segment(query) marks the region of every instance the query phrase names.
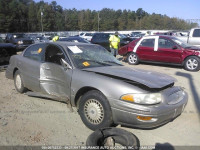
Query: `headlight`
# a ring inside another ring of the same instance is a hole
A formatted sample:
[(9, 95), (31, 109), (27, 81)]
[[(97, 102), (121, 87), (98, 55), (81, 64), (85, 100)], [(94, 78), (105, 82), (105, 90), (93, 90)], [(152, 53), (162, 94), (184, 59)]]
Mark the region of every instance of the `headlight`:
[(162, 98), (161, 94), (159, 93), (154, 93), (150, 94), (128, 94), (124, 95), (119, 99), (123, 100), (136, 103), (139, 104), (147, 104), (145, 105), (157, 104), (161, 102)]
[(18, 44), (23, 44), (23, 41), (18, 41)]

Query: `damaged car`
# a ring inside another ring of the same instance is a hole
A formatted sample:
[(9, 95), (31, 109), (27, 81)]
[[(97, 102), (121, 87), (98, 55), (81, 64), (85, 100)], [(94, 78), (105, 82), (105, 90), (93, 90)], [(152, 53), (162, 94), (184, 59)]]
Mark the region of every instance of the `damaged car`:
[(136, 65), (140, 63), (141, 62), (156, 63), (161, 64), (174, 65), (181, 66), (185, 68), (185, 70), (192, 71), (199, 71), (200, 69), (200, 48), (193, 46), (187, 44), (180, 40), (175, 37), (169, 36), (156, 35), (152, 36), (145, 36), (139, 39), (135, 40), (127, 45), (120, 48), (118, 54), (119, 52), (119, 55), (123, 56), (126, 61), (131, 65)]
[(131, 127), (142, 128), (152, 128), (160, 126), (172, 120), (181, 114), (187, 103), (188, 97), (186, 92), (180, 87), (174, 86), (175, 79), (164, 74), (126, 67), (124, 66), (104, 48), (98, 45), (68, 42), (55, 42), (53, 43), (40, 43), (32, 45), (25, 49), (22, 54), (11, 57), (9, 65), (6, 72), (6, 77), (14, 80), (15, 87), (18, 92), (23, 93), (28, 89), (32, 91), (37, 95), (54, 99), (59, 101), (63, 101), (73, 107), (76, 107), (84, 124), (89, 128), (93, 130), (118, 124)]

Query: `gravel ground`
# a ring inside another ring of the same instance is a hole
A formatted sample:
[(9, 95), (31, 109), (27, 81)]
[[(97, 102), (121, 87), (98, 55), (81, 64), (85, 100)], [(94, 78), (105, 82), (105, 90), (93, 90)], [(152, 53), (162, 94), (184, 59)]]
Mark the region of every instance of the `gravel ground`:
[[(20, 145), (24, 146), (47, 145), (85, 145), (86, 139), (93, 132), (83, 124), (77, 112), (70, 112), (66, 104), (50, 100), (30, 97), (26, 95), (17, 93), (14, 87), (13, 81), (5, 78), (5, 71), (1, 71), (0, 74), (0, 146), (13, 146)], [(188, 104), (181, 116), (165, 125), (156, 129), (150, 130), (132, 129), (118, 126), (118, 128), (122, 128), (135, 134), (139, 138), (141, 146), (151, 146), (159, 145), (168, 145), (175, 149), (181, 148), (182, 149), (192, 149), (184, 146), (199, 146), (199, 147), (192, 147), (195, 149), (200, 149), (200, 143), (199, 141), (200, 137), (200, 72), (188, 72), (181, 68), (177, 67), (144, 64), (140, 64), (136, 66), (130, 66), (126, 63), (123, 63), (128, 66), (142, 69), (155, 71), (167, 74), (177, 79), (176, 85), (184, 87), (189, 96)], [(178, 147), (183, 146), (185, 147)]]

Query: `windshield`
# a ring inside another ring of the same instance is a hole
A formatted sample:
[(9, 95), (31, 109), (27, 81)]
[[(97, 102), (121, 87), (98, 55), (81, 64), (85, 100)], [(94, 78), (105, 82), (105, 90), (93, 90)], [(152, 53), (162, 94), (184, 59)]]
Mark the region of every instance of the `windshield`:
[(172, 38), (173, 41), (179, 45), (184, 48), (188, 48), (192, 46), (176, 38)]
[(119, 34), (119, 37), (122, 38), (126, 38), (126, 36), (122, 34)]
[(25, 34), (14, 34), (13, 36), (15, 39), (20, 38), (24, 38), (25, 36)]
[(76, 67), (81, 69), (86, 68), (98, 67), (107, 66), (122, 65), (112, 54), (102, 47), (97, 45), (83, 45), (79, 46), (68, 46), (68, 50), (69, 54), (73, 61)]

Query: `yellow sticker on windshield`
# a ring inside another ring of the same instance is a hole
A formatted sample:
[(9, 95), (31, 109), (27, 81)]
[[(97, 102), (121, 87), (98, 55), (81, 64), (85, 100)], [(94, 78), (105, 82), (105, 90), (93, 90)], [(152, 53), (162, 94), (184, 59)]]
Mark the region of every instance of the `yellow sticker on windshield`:
[(88, 66), (89, 66), (91, 65), (87, 62), (83, 62), (82, 64), (87, 67)]
[(42, 48), (39, 48), (37, 52), (40, 53), (42, 52)]

